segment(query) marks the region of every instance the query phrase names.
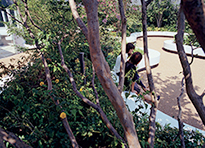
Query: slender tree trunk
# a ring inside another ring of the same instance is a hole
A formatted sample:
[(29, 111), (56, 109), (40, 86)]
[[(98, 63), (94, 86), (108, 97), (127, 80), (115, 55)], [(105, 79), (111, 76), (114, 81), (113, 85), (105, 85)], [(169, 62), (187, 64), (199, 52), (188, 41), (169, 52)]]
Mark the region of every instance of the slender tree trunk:
[(155, 135), (156, 127), (155, 123), (156, 115), (158, 104), (154, 90), (154, 84), (152, 76), (151, 68), (149, 64), (148, 48), (147, 41), (147, 23), (146, 8), (145, 1), (143, 0), (141, 0), (142, 6), (142, 15), (143, 33), (143, 37), (144, 51), (144, 55), (146, 71), (149, 85), (150, 90), (151, 94), (154, 94), (153, 96), (151, 95), (152, 101), (153, 103), (151, 109), (149, 120), (149, 137), (148, 139), (149, 147), (154, 148)]
[[(195, 91), (193, 86), (192, 77), (190, 66), (185, 52), (184, 50), (183, 43), (183, 38), (184, 28), (183, 28), (180, 26), (184, 26), (179, 23), (184, 23), (182, 19), (178, 20), (178, 32), (176, 36), (175, 36), (177, 48), (178, 53), (181, 64), (183, 69), (183, 73), (185, 78), (186, 86), (186, 90), (189, 97), (196, 109), (199, 115), (202, 120), (202, 121), (205, 126), (205, 107), (202, 99), (204, 95), (204, 92), (202, 95), (198, 95)], [(182, 1), (181, 6), (182, 4), (182, 8), (184, 8), (183, 3)], [(203, 32), (203, 31), (204, 30), (200, 31)], [(183, 10), (184, 12), (184, 9)]]
[(119, 82), (118, 89), (121, 94), (123, 89), (124, 83), (125, 68), (125, 64), (126, 60), (125, 62), (126, 45), (126, 18), (124, 13), (123, 2), (122, 0), (118, 0), (119, 4), (119, 8), (121, 17), (122, 27), (122, 36), (121, 40), (122, 38), (121, 45), (122, 43), (121, 48), (121, 56), (120, 71)]
[(126, 138), (128, 142), (129, 147), (140, 147), (140, 143), (139, 143), (132, 116), (128, 111), (125, 104), (123, 99), (120, 94), (116, 86), (113, 81), (110, 73), (110, 69), (108, 63), (106, 62), (100, 47), (99, 29), (98, 14), (98, 4), (97, 0), (83, 0), (83, 3), (85, 7), (87, 15), (88, 23), (88, 40), (90, 51), (91, 59), (95, 69), (97, 75), (99, 80), (102, 85), (102, 86), (109, 98), (112, 104), (115, 109), (118, 116), (125, 132)]
[[(179, 111), (178, 118), (179, 132), (178, 131), (181, 142), (181, 148), (185, 148), (184, 134), (183, 131), (183, 123), (181, 119), (181, 105), (180, 101), (182, 94), (183, 96), (184, 90), (184, 76), (182, 79), (181, 85), (182, 84), (181, 92), (179, 96), (178, 98), (177, 96), (177, 100)], [(178, 22), (178, 32), (183, 31), (185, 27), (185, 22), (184, 24), (185, 18), (182, 8), (180, 7), (179, 11)], [(183, 40), (182, 41), (183, 43)]]

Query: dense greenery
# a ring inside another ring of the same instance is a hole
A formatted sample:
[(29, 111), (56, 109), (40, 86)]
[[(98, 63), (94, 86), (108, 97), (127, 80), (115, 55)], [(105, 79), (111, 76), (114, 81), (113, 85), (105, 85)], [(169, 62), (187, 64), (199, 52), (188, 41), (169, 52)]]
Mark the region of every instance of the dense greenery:
[[(122, 147), (121, 142), (116, 139), (109, 131), (96, 111), (92, 108), (84, 103), (74, 92), (68, 77), (61, 65), (60, 57), (56, 43), (64, 34), (68, 35), (61, 44), (66, 64), (72, 72), (77, 85), (77, 89), (86, 97), (95, 103), (95, 95), (91, 87), (92, 71), (92, 64), (90, 58), (88, 44), (84, 36), (77, 26), (72, 16), (68, 2), (48, 0), (33, 0), (29, 2), (31, 14), (36, 24), (42, 28), (42, 30), (37, 29), (33, 25), (32, 30), (37, 39), (33, 40), (29, 37), (29, 33), (25, 31), (24, 32), (18, 31), (17, 33), (21, 35), (26, 39), (27, 43), (33, 44), (37, 40), (43, 48), (41, 50), (44, 54), (51, 72), (53, 87), (53, 91), (48, 91), (44, 68), (41, 60), (37, 54), (29, 61), (28, 65), (21, 67), (16, 67), (10, 66), (11, 71), (5, 71), (13, 75), (15, 79), (8, 83), (8, 87), (0, 94), (0, 126), (9, 131), (13, 132), (30, 145), (34, 147), (70, 147), (71, 143), (61, 121), (60, 114), (63, 109), (66, 114), (71, 128), (80, 146), (85, 147)], [(99, 2), (99, 17), (101, 41), (102, 50), (108, 63), (112, 69), (115, 63), (115, 59), (120, 52), (121, 46), (119, 39), (116, 37), (120, 35), (120, 24), (119, 13), (116, 6), (111, 9), (108, 8), (116, 4), (114, 0), (110, 1), (103, 0)], [(178, 134), (178, 129), (174, 129), (168, 126), (162, 127), (156, 122), (157, 127), (155, 147), (180, 147), (180, 142)], [(108, 118), (120, 135), (123, 137), (123, 130), (116, 114), (101, 85), (96, 76), (95, 81), (95, 85), (100, 101), (101, 107), (106, 114)], [(140, 105), (133, 113), (136, 128), (142, 147), (146, 147), (148, 135), (148, 115), (140, 113)], [(140, 16), (140, 7), (135, 7), (127, 6), (128, 34), (133, 32), (140, 31), (141, 27)], [(197, 132), (185, 131), (186, 147), (199, 146), (204, 143), (204, 136)], [(79, 52), (84, 52), (86, 77), (82, 76), (79, 57)], [(86, 24), (86, 19), (84, 7), (79, 3), (78, 11), (82, 19)], [(51, 97), (60, 101), (61, 108), (53, 103)], [(16, 31), (15, 24), (12, 24), (11, 32)], [(19, 3), (22, 9), (24, 6)], [(83, 83), (86, 78), (86, 84)], [(32, 50), (33, 53), (38, 51)], [(1, 68), (5, 68), (3, 64)]]

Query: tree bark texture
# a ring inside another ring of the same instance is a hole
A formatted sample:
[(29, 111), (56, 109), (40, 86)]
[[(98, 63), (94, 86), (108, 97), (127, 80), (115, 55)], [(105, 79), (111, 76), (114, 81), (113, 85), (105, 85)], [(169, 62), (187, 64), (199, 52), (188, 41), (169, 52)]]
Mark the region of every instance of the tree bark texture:
[(75, 0), (69, 0), (69, 3), (73, 16), (76, 21), (78, 25), (81, 29), (83, 33), (87, 39), (88, 40), (87, 36), (88, 38), (88, 32), (87, 28), (82, 20), (81, 20), (77, 11), (76, 4), (74, 1)]
[[(146, 71), (149, 85), (150, 90), (151, 94), (152, 101), (153, 103), (151, 109), (149, 120), (149, 137), (148, 139), (149, 147), (154, 148), (155, 135), (156, 127), (155, 122), (157, 110), (158, 103), (156, 99), (156, 96), (154, 90), (154, 84), (152, 76), (151, 68), (149, 64), (148, 48), (147, 37), (147, 22), (146, 9), (146, 5), (145, 0), (141, 0), (142, 8), (142, 15), (143, 33), (143, 37), (144, 51), (144, 55)], [(155, 95), (152, 95), (153, 94)]]
[(181, 142), (181, 148), (185, 148), (184, 134), (183, 129), (183, 121), (181, 120), (181, 116), (182, 112), (180, 100), (184, 92), (184, 81), (183, 83), (184, 79), (184, 76), (181, 83), (182, 85), (181, 92), (179, 96), (178, 98), (177, 96), (177, 102), (179, 110), (178, 116), (178, 120), (179, 130), (178, 134), (180, 138)]
[[(176, 36), (175, 36), (178, 53), (181, 64), (183, 69), (183, 73), (185, 78), (186, 87), (186, 91), (189, 97), (197, 111), (199, 115), (202, 120), (202, 121), (205, 126), (205, 106), (204, 106), (202, 98), (203, 98), (203, 95), (201, 95), (201, 96), (196, 93), (193, 86), (192, 77), (190, 66), (185, 52), (184, 50), (183, 43), (184, 24), (185, 16), (184, 18), (184, 13), (180, 13), (181, 15), (178, 20), (178, 32)], [(182, 6), (183, 8), (183, 5)]]
[(83, 3), (85, 7), (87, 15), (88, 23), (88, 40), (90, 51), (91, 59), (95, 69), (97, 76), (112, 104), (119, 118), (125, 132), (125, 135), (128, 142), (129, 147), (140, 147), (140, 143), (139, 143), (132, 116), (127, 109), (125, 103), (118, 90), (112, 79), (110, 72), (110, 69), (107, 63), (101, 50), (100, 43), (99, 33), (98, 10), (98, 4), (97, 0), (83, 0)]
[(198, 41), (202, 47), (205, 53), (205, 44), (204, 40), (205, 36), (205, 7), (203, 1), (204, 0), (181, 0), (181, 4), (182, 4), (183, 11), (188, 22), (192, 29), (195, 34)]
[[(32, 147), (28, 145), (15, 135), (11, 132), (9, 132), (5, 130), (0, 127), (0, 141), (1, 141), (3, 140), (8, 142), (15, 147), (20, 148), (32, 148)], [(2, 145), (2, 148), (6, 147), (3, 145)]]
[(118, 0), (119, 4), (119, 8), (121, 17), (122, 29), (122, 34), (121, 49), (121, 56), (120, 71), (119, 82), (118, 89), (121, 94), (123, 89), (124, 83), (125, 67), (125, 62), (127, 61), (125, 61), (126, 45), (126, 18), (124, 13), (123, 2), (122, 0)]

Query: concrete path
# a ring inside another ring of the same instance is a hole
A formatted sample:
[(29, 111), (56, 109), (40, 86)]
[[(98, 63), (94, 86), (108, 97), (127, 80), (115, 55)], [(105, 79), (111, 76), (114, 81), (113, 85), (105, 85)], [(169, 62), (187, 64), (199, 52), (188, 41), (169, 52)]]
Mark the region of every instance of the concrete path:
[[(181, 91), (181, 80), (183, 76), (181, 72), (182, 72), (182, 68), (177, 54), (168, 52), (162, 49), (163, 48), (163, 44), (165, 40), (169, 40), (172, 38), (168, 37), (148, 37), (148, 48), (150, 48), (158, 51), (161, 53), (160, 57), (160, 61), (158, 66), (152, 69), (152, 73), (157, 94), (161, 96), (159, 107), (158, 109), (168, 115), (177, 119), (178, 111), (177, 98), (179, 95)], [(189, 99), (186, 93), (181, 97), (182, 113), (182, 118), (184, 122), (195, 127), (200, 129), (205, 130), (205, 127), (202, 122), (196, 110)], [(205, 76), (204, 78), (205, 72), (205, 59), (203, 59), (195, 58), (193, 63), (191, 66), (192, 75), (193, 83), (195, 89), (198, 94), (202, 94), (205, 88)], [(138, 74), (143, 77), (142, 81), (148, 86), (147, 82), (146, 71), (143, 71)], [(138, 47), (143, 47), (143, 42), (142, 38), (138, 38), (137, 43), (136, 43)], [(203, 99), (205, 105), (205, 96)], [(188, 59), (191, 60), (190, 56)]]
[(13, 48), (10, 46), (11, 47), (5, 46), (0, 46), (0, 59), (12, 56), (13, 55), (14, 55), (16, 54), (6, 49)]

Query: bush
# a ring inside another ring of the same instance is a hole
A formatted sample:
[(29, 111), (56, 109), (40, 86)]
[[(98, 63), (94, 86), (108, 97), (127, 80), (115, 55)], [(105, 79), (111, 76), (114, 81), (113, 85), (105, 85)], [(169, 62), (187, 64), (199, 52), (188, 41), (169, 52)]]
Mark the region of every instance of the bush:
[[(34, 147), (56, 147), (60, 145), (63, 147), (70, 147), (71, 143), (66, 133), (59, 116), (62, 108), (67, 115), (70, 126), (80, 145), (84, 147), (94, 147), (103, 146), (114, 147), (121, 144), (110, 134), (109, 131), (98, 114), (94, 109), (82, 102), (82, 100), (76, 96), (72, 90), (72, 87), (66, 76), (63, 77), (59, 71), (52, 72), (53, 89), (52, 92), (48, 91), (45, 76), (44, 69), (39, 59), (37, 59), (33, 66), (26, 67), (24, 71), (17, 71), (15, 74), (15, 80), (9, 83), (9, 87), (0, 95), (0, 123), (1, 127), (13, 132), (21, 137), (25, 137), (22, 139)], [(107, 116), (120, 133), (122, 132), (122, 128), (118, 120), (113, 108), (100, 85), (97, 81), (99, 96), (102, 109), (106, 112)], [(78, 88), (84, 96), (88, 97), (90, 100), (95, 102), (95, 98), (93, 92), (88, 83), (82, 87), (78, 86)], [(51, 96), (57, 96), (53, 98), (60, 101), (61, 108), (56, 106), (52, 101)], [(75, 76), (75, 79), (82, 79), (78, 76)], [(80, 68), (78, 63), (75, 68)]]

